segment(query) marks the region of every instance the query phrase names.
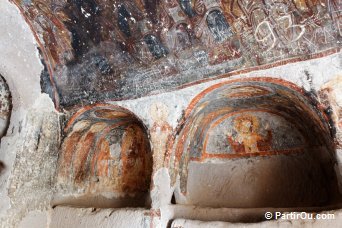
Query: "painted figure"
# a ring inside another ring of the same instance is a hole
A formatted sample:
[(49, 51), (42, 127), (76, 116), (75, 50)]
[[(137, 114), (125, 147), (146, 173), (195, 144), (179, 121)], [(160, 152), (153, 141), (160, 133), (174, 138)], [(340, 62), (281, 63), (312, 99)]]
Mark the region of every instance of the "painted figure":
[(139, 127), (132, 125), (128, 126), (123, 136), (122, 141), (121, 147), (122, 149), (121, 153), (122, 165), (122, 191), (130, 193), (138, 191), (143, 191), (148, 189), (149, 180), (148, 176), (150, 175), (150, 171), (148, 167), (151, 167), (150, 164), (151, 161), (149, 160), (145, 145), (147, 143), (142, 131)]
[(152, 169), (152, 157), (148, 137), (143, 127), (137, 119), (128, 112), (117, 107), (111, 107), (105, 106), (105, 108), (97, 107), (91, 110), (86, 110), (77, 118), (70, 121), (70, 127), (66, 128), (67, 135), (62, 144), (62, 151), (58, 163), (58, 184), (67, 188), (77, 188), (79, 192), (102, 193), (114, 192), (132, 195), (139, 192), (146, 192), (149, 188)]
[(168, 51), (156, 36), (149, 34), (144, 37), (144, 41), (146, 44), (149, 50), (155, 58), (155, 59), (159, 59), (166, 56), (168, 53)]
[(268, 125), (264, 126), (267, 130), (267, 137), (264, 136), (259, 133), (259, 128), (260, 124), (258, 118), (254, 116), (250, 115), (244, 115), (237, 117), (234, 121), (234, 129), (237, 133), (233, 136), (232, 132), (228, 132), (228, 141), (232, 146), (235, 152), (240, 153), (252, 153), (264, 151), (267, 151), (271, 149), (271, 145), (272, 135), (271, 131), (267, 129)]
[(207, 21), (207, 25), (216, 42), (221, 42), (232, 36), (232, 33), (227, 21), (226, 20), (222, 13), (218, 10), (212, 10), (208, 15), (206, 21)]
[(165, 104), (161, 103), (158, 102), (151, 105), (150, 109), (151, 117), (152, 117), (154, 122), (151, 131), (151, 138), (154, 149), (154, 154), (153, 152), (154, 160), (154, 165), (156, 170), (162, 167), (164, 161), (164, 157), (166, 152), (166, 143), (168, 138), (172, 132), (172, 128), (167, 121), (168, 116), (169, 112), (168, 108)]
[(194, 1), (188, 0), (181, 0), (179, 1), (180, 5), (180, 6), (185, 13), (190, 17), (192, 17), (196, 15), (196, 14), (193, 9), (194, 5)]

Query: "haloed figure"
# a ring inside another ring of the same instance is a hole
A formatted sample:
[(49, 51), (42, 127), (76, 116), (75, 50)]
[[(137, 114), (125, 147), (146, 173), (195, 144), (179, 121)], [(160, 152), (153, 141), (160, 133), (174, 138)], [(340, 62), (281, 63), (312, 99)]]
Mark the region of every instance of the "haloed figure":
[(230, 28), (225, 18), (222, 13), (218, 10), (214, 10), (210, 12), (207, 17), (207, 23), (208, 27), (214, 38), (216, 42), (221, 42), (232, 36), (232, 33)]
[[(250, 115), (244, 115), (237, 117), (234, 121), (234, 129), (237, 133), (233, 136), (231, 132), (228, 132), (228, 140), (233, 146), (235, 151), (239, 153), (253, 153), (262, 151), (270, 149), (271, 131), (267, 129), (267, 137), (264, 136), (259, 133), (259, 128), (260, 124), (258, 118), (254, 116)], [(268, 124), (267, 126), (264, 128), (268, 128)]]

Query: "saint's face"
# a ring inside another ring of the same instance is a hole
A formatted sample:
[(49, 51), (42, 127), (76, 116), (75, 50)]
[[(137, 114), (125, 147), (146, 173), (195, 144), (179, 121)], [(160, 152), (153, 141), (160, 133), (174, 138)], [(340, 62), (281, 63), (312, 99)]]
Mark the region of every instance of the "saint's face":
[(253, 125), (251, 121), (249, 120), (243, 120), (240, 125), (240, 133), (251, 133), (252, 131), (252, 127)]

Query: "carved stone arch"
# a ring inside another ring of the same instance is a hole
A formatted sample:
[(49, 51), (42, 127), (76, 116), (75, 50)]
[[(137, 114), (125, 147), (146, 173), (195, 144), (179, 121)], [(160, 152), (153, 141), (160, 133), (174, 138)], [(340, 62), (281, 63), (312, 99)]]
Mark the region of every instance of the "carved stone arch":
[(58, 175), (57, 179), (59, 191), (54, 200), (54, 204), (65, 204), (81, 206), (102, 207), (143, 206), (149, 203), (149, 193), (152, 169), (152, 154), (149, 139), (146, 128), (143, 124), (134, 114), (127, 110), (118, 106), (102, 104), (85, 107), (72, 116), (65, 128), (65, 137), (62, 144), (58, 162)]
[(315, 105), (315, 100), (305, 95), (302, 90), (293, 84), (282, 80), (267, 78), (251, 78), (222, 83), (212, 86), (195, 97), (185, 112), (185, 116), (179, 126), (175, 138), (169, 141), (174, 144), (169, 146), (171, 174), (175, 188), (176, 203), (210, 207), (234, 207), (243, 208), (266, 207), (306, 207), (327, 205), (337, 199), (338, 192), (336, 175), (334, 171), (335, 154), (332, 136), (326, 116)]

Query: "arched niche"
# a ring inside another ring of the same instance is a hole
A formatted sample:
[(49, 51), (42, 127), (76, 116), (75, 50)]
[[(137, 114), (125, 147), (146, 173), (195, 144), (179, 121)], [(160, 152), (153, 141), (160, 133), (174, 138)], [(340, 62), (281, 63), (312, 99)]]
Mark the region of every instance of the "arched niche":
[(215, 85), (200, 93), (190, 104), (180, 125), (170, 150), (171, 177), (175, 186), (175, 200), (177, 204), (183, 204), (210, 207), (250, 208), (269, 207), (318, 207), (337, 203), (339, 197), (334, 169), (334, 145), (326, 118), (315, 106), (315, 100), (304, 95), (303, 91), (289, 82), (270, 78), (252, 78), (244, 80), (238, 80)]
[(149, 195), (152, 167), (152, 157), (148, 134), (145, 127), (139, 119), (132, 113), (127, 110), (117, 106), (109, 105), (97, 105), (89, 107), (85, 107), (72, 116), (65, 129), (65, 137), (62, 144), (58, 162), (58, 174), (57, 178), (58, 186), (58, 193), (54, 198), (53, 204), (64, 204), (77, 206), (104, 207), (149, 206), (150, 202)]
[(12, 100), (10, 91), (8, 86), (4, 78), (0, 75), (0, 138), (4, 136), (6, 133), (10, 122), (10, 118), (12, 106)]

